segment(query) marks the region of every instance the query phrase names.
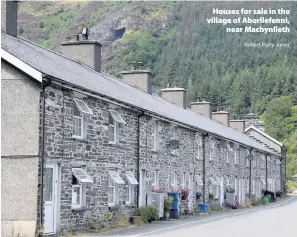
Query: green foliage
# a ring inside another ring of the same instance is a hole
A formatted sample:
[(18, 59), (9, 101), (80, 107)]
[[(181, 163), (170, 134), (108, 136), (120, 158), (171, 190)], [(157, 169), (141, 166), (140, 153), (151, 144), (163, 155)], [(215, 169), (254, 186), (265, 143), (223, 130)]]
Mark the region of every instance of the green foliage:
[(149, 206), (143, 206), (139, 208), (139, 213), (143, 222), (145, 223), (149, 222), (153, 220), (156, 220), (158, 217), (158, 211), (156, 207), (152, 205), (147, 205)]
[(167, 213), (170, 211), (172, 203), (173, 203), (173, 197), (165, 197), (164, 200), (164, 212)]
[(296, 190), (297, 188), (297, 183), (291, 180), (288, 180), (287, 182), (288, 190)]

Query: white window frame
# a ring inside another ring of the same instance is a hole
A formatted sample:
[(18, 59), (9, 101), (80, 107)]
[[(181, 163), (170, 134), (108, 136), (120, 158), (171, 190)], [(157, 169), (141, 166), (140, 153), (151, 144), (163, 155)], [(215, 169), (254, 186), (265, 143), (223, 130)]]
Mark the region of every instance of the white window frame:
[[(178, 140), (177, 131), (177, 126), (175, 125), (171, 125), (171, 139), (174, 139)], [(178, 154), (178, 150), (176, 149), (172, 149), (171, 152), (172, 155), (177, 156)]]
[(181, 174), (181, 188), (184, 189), (186, 187), (185, 182), (185, 174), (183, 171)]
[(197, 159), (200, 159), (201, 157), (201, 152), (202, 144), (202, 140), (201, 135), (197, 133), (196, 135), (197, 145)]
[(250, 161), (247, 157), (246, 160), (246, 167), (250, 167)]
[(226, 163), (229, 163), (230, 159), (229, 154), (229, 150), (226, 146), (225, 151), (226, 149)]
[[(112, 144), (116, 144), (117, 142), (117, 136), (118, 124), (116, 120), (110, 115), (112, 114), (109, 114), (110, 118), (109, 116), (109, 143)], [(113, 140), (111, 140), (111, 133), (110, 128), (113, 128)], [(110, 123), (110, 119), (112, 119), (113, 123)]]
[[(76, 209), (81, 208), (85, 206), (85, 195), (86, 195), (85, 191), (85, 187), (84, 183), (93, 183), (92, 179), (90, 178), (82, 168), (72, 168), (72, 174), (75, 178), (77, 180), (77, 184), (72, 184), (72, 198), (71, 207), (72, 209)], [(74, 190), (75, 188), (79, 188), (80, 189), (79, 193), (80, 199), (79, 198), (79, 203), (73, 203), (74, 199)], [(77, 172), (81, 172), (84, 177), (80, 176)]]
[(176, 179), (176, 173), (175, 172), (171, 172), (170, 175), (170, 188), (172, 188), (176, 189), (177, 184)]
[(196, 182), (198, 186), (203, 186), (203, 182), (200, 176), (201, 175), (196, 175), (195, 178)]
[[(73, 109), (73, 113), (74, 111), (75, 107), (77, 110), (80, 114), (81, 115), (74, 115), (74, 112), (73, 114), (72, 129), (72, 137), (75, 138), (82, 139), (84, 136), (84, 118), (83, 114), (78, 107), (76, 103), (74, 103), (73, 106), (74, 106)], [(74, 134), (74, 127), (75, 129), (74, 122), (77, 120), (81, 122), (79, 122), (80, 124), (80, 135)]]
[(234, 149), (234, 164), (237, 165), (238, 163), (238, 156), (237, 158), (239, 151), (236, 149)]
[(209, 143), (209, 156), (210, 154), (209, 160), (211, 161), (213, 158), (215, 145), (214, 144), (214, 139), (212, 138), (210, 138)]
[[(83, 201), (83, 186), (80, 182), (80, 184), (76, 184), (72, 185), (72, 198), (71, 209), (75, 209), (82, 208), (84, 206)], [(74, 190), (75, 188), (79, 188), (79, 194), (80, 198), (79, 199), (79, 203), (73, 203), (74, 200), (76, 200), (76, 198), (74, 198), (74, 192), (75, 194)]]
[(158, 171), (152, 171), (151, 174), (152, 178), (152, 182), (151, 185), (153, 189), (158, 189)]
[(228, 175), (226, 178), (226, 186), (230, 186), (230, 182), (229, 177)]
[[(134, 197), (135, 187), (139, 184), (134, 175), (132, 171), (126, 171), (125, 174), (126, 178), (128, 182), (128, 183), (125, 187), (125, 193), (127, 196), (126, 204), (133, 204), (134, 202)], [(127, 191), (128, 189), (128, 193)]]
[(154, 121), (153, 123), (152, 132), (152, 149), (153, 151), (157, 151), (159, 147), (159, 143), (158, 128), (158, 121)]
[(81, 113), (86, 114), (94, 115), (93, 114), (93, 112), (92, 111), (86, 103), (86, 102), (80, 99), (74, 98), (73, 99), (77, 107), (81, 112)]
[[(108, 192), (107, 190), (108, 196), (108, 206), (115, 206), (117, 204), (117, 200), (118, 200), (116, 196), (117, 195), (117, 191), (116, 191), (118, 188), (118, 184), (115, 183), (115, 182), (109, 174), (108, 176)], [(113, 198), (111, 202), (110, 199), (110, 198), (112, 192), (112, 196)], [(110, 192), (111, 189), (109, 188), (112, 188), (112, 191)]]

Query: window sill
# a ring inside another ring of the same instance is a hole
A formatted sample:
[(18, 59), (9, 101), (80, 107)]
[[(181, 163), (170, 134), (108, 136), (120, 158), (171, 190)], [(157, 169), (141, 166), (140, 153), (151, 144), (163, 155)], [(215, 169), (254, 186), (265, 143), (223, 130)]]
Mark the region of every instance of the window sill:
[(134, 204), (126, 204), (127, 207), (135, 208), (137, 206)]
[(88, 145), (88, 140), (87, 139), (79, 138), (72, 137), (72, 140), (75, 141), (82, 142), (83, 143), (87, 143)]
[(90, 210), (90, 208), (84, 207), (72, 207), (71, 210), (73, 212), (84, 212), (88, 210)]
[(108, 209), (111, 210), (116, 210), (120, 208), (120, 205), (118, 204), (116, 205), (108, 205)]
[(124, 147), (124, 146), (118, 143), (108, 142), (108, 145), (116, 147), (122, 147), (120, 148)]

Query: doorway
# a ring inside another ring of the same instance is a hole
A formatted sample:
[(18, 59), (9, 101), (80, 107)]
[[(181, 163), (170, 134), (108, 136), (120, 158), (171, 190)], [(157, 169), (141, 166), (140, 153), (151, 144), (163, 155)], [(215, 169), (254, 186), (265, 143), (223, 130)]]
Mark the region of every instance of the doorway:
[(58, 172), (59, 172), (58, 168), (58, 164), (48, 164), (45, 166), (44, 175), (45, 173), (44, 180), (44, 232), (45, 234), (49, 234), (56, 233), (57, 225), (58, 196)]

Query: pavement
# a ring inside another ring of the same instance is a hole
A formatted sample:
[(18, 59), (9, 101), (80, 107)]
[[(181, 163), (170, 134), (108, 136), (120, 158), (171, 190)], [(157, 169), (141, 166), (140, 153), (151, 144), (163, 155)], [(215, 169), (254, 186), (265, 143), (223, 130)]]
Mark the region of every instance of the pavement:
[(213, 213), (208, 215), (191, 216), (184, 218), (165, 221), (158, 221), (138, 227), (131, 228), (111, 234), (101, 235), (99, 236), (128, 236), (132, 237), (149, 235), (150, 236), (163, 236), (167, 237), (178, 236), (196, 237), (200, 235), (204, 237), (287, 237), (296, 237), (297, 235), (296, 229), (297, 223), (297, 195), (289, 195), (287, 198), (271, 204), (258, 206), (253, 208), (232, 210), (224, 212)]

